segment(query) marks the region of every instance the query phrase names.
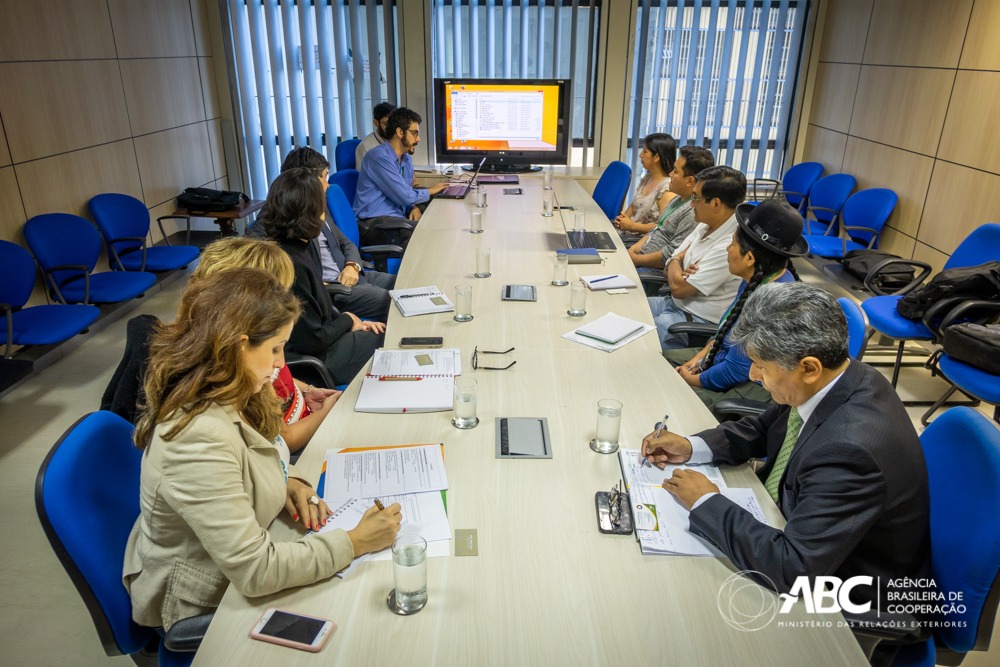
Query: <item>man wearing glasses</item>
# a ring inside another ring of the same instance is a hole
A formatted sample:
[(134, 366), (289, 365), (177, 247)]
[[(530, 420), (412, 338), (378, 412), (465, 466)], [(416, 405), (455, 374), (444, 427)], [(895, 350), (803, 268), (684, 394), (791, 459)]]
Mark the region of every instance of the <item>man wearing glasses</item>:
[(687, 347), (687, 334), (670, 334), (667, 329), (673, 324), (685, 321), (718, 324), (726, 308), (736, 296), (740, 279), (728, 271), (727, 249), (737, 226), (735, 209), (746, 197), (746, 177), (738, 170), (724, 166), (714, 166), (698, 173), (690, 201), (697, 225), (678, 247), (666, 262), (663, 272), (668, 281), (670, 294), (666, 296), (649, 297), (649, 302), (663, 350)]
[(392, 237), (384, 229), (387, 222), (398, 221), (415, 223), (420, 217), (420, 210), (417, 205), (429, 200), (430, 196), (439, 192), (447, 187), (447, 183), (439, 183), (428, 189), (414, 187), (414, 172), (411, 155), (420, 141), (420, 131), (421, 115), (405, 107), (397, 109), (390, 114), (386, 128), (387, 141), (370, 150), (359, 167), (360, 173), (353, 207), (358, 220), (362, 245), (374, 245), (388, 243), (397, 243), (408, 240), (408, 234)]

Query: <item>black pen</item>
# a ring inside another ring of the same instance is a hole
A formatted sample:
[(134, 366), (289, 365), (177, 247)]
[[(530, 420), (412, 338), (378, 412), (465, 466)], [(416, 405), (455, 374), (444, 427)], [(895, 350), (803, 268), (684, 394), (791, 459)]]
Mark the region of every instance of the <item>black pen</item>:
[[(669, 415), (665, 414), (662, 420), (656, 424), (653, 436), (654, 440), (661, 436), (662, 432), (666, 427), (666, 423), (669, 418)], [(647, 458), (641, 457), (640, 467), (648, 464), (652, 465)]]

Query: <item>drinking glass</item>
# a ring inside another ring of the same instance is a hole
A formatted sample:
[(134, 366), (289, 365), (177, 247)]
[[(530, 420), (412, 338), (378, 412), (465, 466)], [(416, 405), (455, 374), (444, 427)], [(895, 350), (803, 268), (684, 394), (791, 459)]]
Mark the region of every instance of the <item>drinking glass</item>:
[(490, 269), (490, 249), (487, 247), (480, 247), (476, 249), (476, 268), (475, 277), (480, 278), (486, 278), (491, 276)]
[(487, 207), (487, 192), (485, 187), (481, 186), (476, 190), (476, 196), (475, 201), (476, 207), (481, 208)]
[(453, 319), (460, 322), (465, 322), (473, 319), (472, 310), (472, 289), (470, 285), (456, 285), (455, 310), (455, 314)]
[(571, 284), (570, 299), (570, 304), (566, 314), (576, 317), (581, 317), (586, 315), (586, 297), (587, 288), (582, 281), (578, 281)]
[(578, 210), (574, 212), (574, 231), (580, 232), (585, 231), (586, 226), (585, 223), (586, 219), (586, 215), (585, 211)]
[(399, 535), (392, 545), (394, 589), (390, 594), (388, 602), (390, 607), (394, 612), (404, 615), (415, 613), (426, 605), (427, 595), (426, 541), (418, 535)]
[(454, 416), (452, 420), (453, 426), (460, 429), (471, 429), (478, 425), (476, 389), (477, 382), (474, 378), (456, 377), (454, 387)]
[(543, 190), (552, 190), (552, 172), (548, 170), (543, 172)]
[(553, 277), (551, 284), (555, 286), (565, 286), (569, 284), (567, 278), (569, 256), (565, 254), (556, 254), (554, 262), (554, 270)]
[(482, 224), (483, 216), (482, 210), (476, 209), (471, 210), (471, 233), (478, 234), (483, 232)]
[(618, 449), (622, 410), (622, 402), (612, 399), (603, 399), (598, 401), (596, 435), (595, 439), (591, 441), (590, 446), (594, 451), (605, 454), (615, 453)]
[(545, 217), (553, 217), (554, 197), (552, 192), (548, 192), (543, 194), (543, 210), (542, 215)]

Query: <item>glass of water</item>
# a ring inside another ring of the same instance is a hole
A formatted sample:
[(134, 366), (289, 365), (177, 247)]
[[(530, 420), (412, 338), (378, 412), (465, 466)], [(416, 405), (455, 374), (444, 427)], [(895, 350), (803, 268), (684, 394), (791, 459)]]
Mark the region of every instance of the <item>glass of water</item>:
[(390, 593), (388, 602), (390, 607), (394, 612), (404, 615), (415, 613), (426, 605), (427, 597), (426, 541), (418, 535), (399, 535), (391, 547), (393, 562), (394, 590)]
[(471, 233), (478, 234), (483, 232), (483, 214), (482, 210), (476, 209), (471, 210)]
[(565, 286), (569, 284), (567, 279), (569, 256), (565, 254), (556, 254), (554, 262), (554, 268), (553, 277), (551, 284), (555, 286)]
[(545, 217), (553, 217), (554, 197), (551, 192), (547, 192), (543, 194), (543, 210), (542, 215)]
[(477, 382), (474, 378), (456, 377), (454, 387), (454, 416), (452, 420), (453, 426), (460, 429), (470, 429), (478, 426), (476, 388)]
[(599, 453), (608, 454), (616, 452), (619, 448), (619, 438), (623, 403), (613, 399), (600, 399), (598, 403), (596, 435), (595, 439), (590, 442), (590, 448)]
[(479, 186), (476, 192), (476, 196), (475, 201), (477, 208), (483, 208), (487, 207), (487, 192), (485, 186)]
[(480, 247), (476, 249), (476, 268), (475, 277), (480, 278), (486, 278), (491, 276), (490, 269), (490, 248), (486, 247)]
[(571, 284), (570, 299), (570, 304), (566, 314), (576, 317), (581, 317), (586, 315), (586, 295), (587, 289), (582, 281), (578, 281)]
[(461, 322), (469, 321), (473, 319), (472, 310), (472, 289), (470, 285), (456, 285), (455, 311), (454, 320)]
[(548, 170), (543, 172), (543, 190), (552, 190), (552, 172)]
[(584, 211), (578, 210), (574, 212), (574, 231), (578, 231), (580, 232), (585, 231), (586, 227), (586, 212)]

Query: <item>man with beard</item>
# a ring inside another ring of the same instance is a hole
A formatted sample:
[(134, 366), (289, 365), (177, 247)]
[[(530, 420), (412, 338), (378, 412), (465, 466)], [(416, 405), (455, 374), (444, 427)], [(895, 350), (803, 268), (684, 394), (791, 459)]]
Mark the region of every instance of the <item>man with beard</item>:
[(363, 163), (363, 159), (366, 153), (377, 146), (385, 142), (387, 137), (386, 132), (389, 116), (397, 107), (388, 101), (383, 101), (375, 106), (373, 110), (373, 121), (374, 131), (362, 139), (356, 148), (355, 155), (355, 168), (360, 170)]
[(385, 223), (400, 220), (418, 222), (421, 214), (418, 205), (429, 200), (430, 196), (439, 192), (447, 187), (447, 183), (439, 183), (428, 189), (413, 187), (414, 171), (411, 156), (420, 140), (420, 130), (421, 116), (408, 108), (398, 108), (390, 114), (386, 128), (387, 141), (369, 151), (362, 162), (353, 209), (358, 219), (362, 245), (374, 245), (384, 243), (398, 243), (409, 239), (388, 239), (386, 233), (376, 228)]

